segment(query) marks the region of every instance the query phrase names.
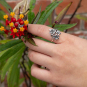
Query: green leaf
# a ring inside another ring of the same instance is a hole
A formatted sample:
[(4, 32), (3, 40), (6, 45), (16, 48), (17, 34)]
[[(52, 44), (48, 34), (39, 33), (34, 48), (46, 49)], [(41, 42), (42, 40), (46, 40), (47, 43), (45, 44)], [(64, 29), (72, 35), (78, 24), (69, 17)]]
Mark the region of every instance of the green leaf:
[(0, 27), (3, 26), (0, 22)]
[(35, 46), (38, 46), (34, 43), (36, 42), (31, 38), (30, 38), (28, 39), (27, 39), (29, 43), (30, 43)]
[(0, 4), (1, 4), (6, 8), (9, 13), (13, 11), (9, 4), (4, 0), (0, 0)]
[(4, 31), (0, 31), (0, 34), (4, 34)]
[[(74, 27), (77, 23), (73, 23), (75, 24), (61, 24), (55, 25), (55, 27), (54, 28), (59, 30), (62, 31), (63, 31), (70, 28)], [(49, 25), (49, 27), (52, 27), (52, 25)]]
[[(3, 66), (1, 74), (1, 81), (3, 81), (5, 77), (6, 73), (9, 69), (14, 63), (16, 61), (22, 57), (22, 54), (25, 48), (25, 46), (19, 48), (21, 49), (17, 51), (16, 54), (15, 54), (9, 58), (4, 66)], [(17, 49), (17, 48), (16, 47), (16, 49)]]
[(19, 86), (24, 82), (25, 78), (21, 78), (23, 79), (19, 79)]
[(4, 44), (0, 45), (0, 51), (3, 51), (7, 49), (16, 45), (21, 42), (23, 41), (21, 40), (17, 39), (19, 40), (12, 40)]
[(0, 52), (0, 58), (7, 50), (8, 52), (8, 49)]
[[(5, 20), (3, 17), (5, 14), (5, 12), (0, 9), (0, 20), (6, 21)], [(1, 24), (0, 26), (2, 26)]]
[(0, 27), (3, 26), (0, 22)]
[[(18, 87), (19, 83), (20, 70), (18, 67), (18, 63), (16, 64), (15, 62), (12, 67), (10, 69), (8, 73), (7, 79), (8, 83), (8, 87), (16, 87), (14, 86)], [(14, 72), (15, 72), (15, 73), (14, 74)]]
[(46, 9), (42, 15), (41, 16), (38, 22), (38, 24), (44, 24), (52, 12), (63, 0), (59, 0), (61, 1), (55, 1), (46, 7)]
[[(19, 83), (20, 70), (18, 67), (19, 62), (22, 55), (19, 57), (18, 58), (14, 63), (9, 70), (7, 78), (8, 84), (9, 87), (18, 87)], [(22, 52), (19, 53), (22, 54)], [(15, 72), (15, 73), (14, 74), (14, 72)]]
[(41, 7), (38, 13), (32, 22), (32, 24), (37, 24), (38, 20), (39, 20), (41, 13)]
[(1, 71), (6, 62), (5, 60), (4, 62), (0, 62), (0, 74), (1, 76)]
[(18, 49), (19, 51), (21, 47), (25, 46), (23, 42), (20, 43), (16, 45), (11, 48), (8, 49), (0, 58), (0, 62), (1, 62), (5, 61), (16, 53), (17, 53)]
[(39, 80), (40, 84), (40, 87), (47, 87), (47, 82), (46, 82)]
[(52, 25), (52, 12), (51, 14), (48, 18), (49, 24)]
[(0, 40), (0, 44), (4, 44), (12, 40)]
[(62, 20), (66, 14), (72, 3), (72, 2), (62, 10), (57, 17), (55, 21), (59, 22), (56, 24), (59, 24)]
[(31, 23), (35, 17), (35, 16), (34, 12), (29, 11), (28, 14), (28, 20), (30, 24), (31, 24)]
[[(52, 25), (54, 21), (55, 12), (55, 8), (48, 18), (49, 24)], [(52, 0), (53, 3), (55, 0)]]
[(75, 15), (76, 18), (82, 20), (87, 21), (87, 17), (86, 17), (82, 15)]
[(30, 6), (29, 4), (30, 8), (31, 12), (33, 10), (35, 6), (36, 0), (31, 0), (30, 2)]

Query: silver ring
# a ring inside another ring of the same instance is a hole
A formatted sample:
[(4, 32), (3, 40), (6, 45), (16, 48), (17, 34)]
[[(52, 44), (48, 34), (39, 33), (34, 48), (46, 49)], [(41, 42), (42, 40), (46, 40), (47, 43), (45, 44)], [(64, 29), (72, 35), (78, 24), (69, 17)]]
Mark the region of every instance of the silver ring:
[(51, 41), (55, 40), (58, 40), (60, 36), (61, 32), (59, 30), (55, 29), (49, 29), (50, 31), (51, 36), (53, 40)]

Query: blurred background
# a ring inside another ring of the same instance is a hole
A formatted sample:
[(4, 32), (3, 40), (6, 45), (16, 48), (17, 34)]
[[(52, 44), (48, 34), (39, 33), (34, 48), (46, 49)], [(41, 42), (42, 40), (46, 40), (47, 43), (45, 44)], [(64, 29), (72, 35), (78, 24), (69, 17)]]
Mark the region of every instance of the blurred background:
[[(76, 11), (76, 14), (72, 19), (70, 23), (73, 24), (71, 23), (76, 23), (78, 24), (74, 27), (70, 29), (69, 29), (67, 33), (69, 33), (76, 36), (87, 39), (87, 0), (81, 0), (81, 4), (80, 4), (79, 8), (77, 9), (78, 4), (79, 4), (80, 0), (63, 0), (63, 2), (56, 8), (55, 13), (55, 18), (57, 16), (62, 9), (64, 9), (64, 7), (65, 7), (71, 2), (73, 2), (71, 6), (66, 15), (62, 21), (61, 24), (68, 24), (69, 21), (71, 17), (75, 11), (76, 9), (79, 11)], [(34, 11), (36, 15), (39, 10), (39, 9), (41, 5), (42, 9), (43, 11), (46, 7), (46, 6), (50, 4), (53, 0), (37, 0), (35, 8), (33, 11)], [(11, 7), (14, 8), (17, 3), (21, 1), (22, 0), (6, 0)], [(5, 79), (4, 83), (1, 84), (0, 82), (0, 87), (7, 87), (7, 84)], [(5, 8), (0, 4), (0, 8), (2, 9), (8, 14)], [(26, 87), (24, 83), (23, 85), (19, 86), (22, 87)], [(47, 20), (46, 25), (49, 25)], [(20, 78), (24, 76), (22, 74)]]

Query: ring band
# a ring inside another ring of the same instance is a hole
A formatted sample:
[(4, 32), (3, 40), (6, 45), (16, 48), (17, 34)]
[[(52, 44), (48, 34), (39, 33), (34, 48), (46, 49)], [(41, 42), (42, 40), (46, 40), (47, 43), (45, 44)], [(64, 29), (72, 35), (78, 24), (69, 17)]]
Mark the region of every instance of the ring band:
[(51, 36), (53, 40), (52, 41), (55, 39), (56, 40), (58, 40), (60, 36), (60, 34), (61, 34), (59, 30), (55, 29), (49, 29), (50, 31)]

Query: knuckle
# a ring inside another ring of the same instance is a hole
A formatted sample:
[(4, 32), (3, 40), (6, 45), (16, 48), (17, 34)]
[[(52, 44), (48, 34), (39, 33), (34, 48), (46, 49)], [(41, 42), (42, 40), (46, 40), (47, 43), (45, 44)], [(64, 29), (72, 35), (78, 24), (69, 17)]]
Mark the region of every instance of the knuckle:
[(57, 58), (62, 60), (65, 56), (63, 55), (65, 55), (63, 51), (61, 51), (63, 50), (59, 48), (61, 47), (55, 47), (52, 51), (52, 52), (55, 57), (59, 57)]
[(59, 53), (59, 48), (58, 50), (57, 46), (55, 46), (52, 51), (52, 52), (54, 55), (58, 55)]
[(58, 51), (59, 52), (56, 48), (54, 51), (53, 49), (53, 54), (56, 55), (58, 55)]
[(45, 26), (44, 25), (40, 25), (39, 27), (38, 25), (37, 34), (43, 34), (41, 33), (45, 32)]

